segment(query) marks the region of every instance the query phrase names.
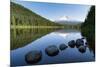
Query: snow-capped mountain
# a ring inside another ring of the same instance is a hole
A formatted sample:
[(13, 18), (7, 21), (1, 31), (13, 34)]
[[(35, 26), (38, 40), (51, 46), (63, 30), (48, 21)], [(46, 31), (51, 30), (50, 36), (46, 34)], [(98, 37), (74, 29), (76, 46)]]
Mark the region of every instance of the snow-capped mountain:
[(74, 25), (81, 24), (81, 21), (79, 21), (71, 19), (67, 16), (64, 16), (62, 17), (57, 20), (55, 20), (55, 22), (61, 24), (65, 24)]
[(67, 16), (64, 16), (60, 18), (59, 17), (59, 21), (65, 21), (69, 19)]

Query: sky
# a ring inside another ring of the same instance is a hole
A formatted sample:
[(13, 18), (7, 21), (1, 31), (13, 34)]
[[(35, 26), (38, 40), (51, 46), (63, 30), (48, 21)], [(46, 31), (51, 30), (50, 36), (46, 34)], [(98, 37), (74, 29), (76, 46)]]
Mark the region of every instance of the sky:
[(63, 17), (66, 16), (70, 19), (73, 20), (82, 21), (82, 23), (85, 19), (91, 6), (92, 5), (86, 5), (72, 4), (65, 4), (51, 3), (36, 2), (29, 1), (25, 1), (15, 0), (11, 0), (11, 1), (24, 6), (25, 7), (38, 14), (41, 15), (41, 16), (46, 18), (52, 21), (58, 20), (58, 19)]

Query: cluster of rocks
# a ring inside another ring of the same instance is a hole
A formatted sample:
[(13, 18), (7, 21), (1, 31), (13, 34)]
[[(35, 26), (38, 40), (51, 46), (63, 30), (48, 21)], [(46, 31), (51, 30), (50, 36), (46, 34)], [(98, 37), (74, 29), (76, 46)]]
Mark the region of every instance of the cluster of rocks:
[[(69, 41), (68, 44), (69, 45), (61, 44), (60, 44), (58, 48), (56, 45), (51, 45), (45, 48), (45, 52), (47, 55), (52, 57), (58, 55), (60, 51), (65, 50), (67, 47), (68, 49), (68, 45), (70, 48), (74, 48), (76, 46), (81, 53), (85, 53), (86, 51), (86, 46), (84, 46), (84, 42), (83, 39), (77, 39), (76, 41), (74, 40)], [(35, 50), (28, 52), (25, 57), (26, 62), (29, 64), (34, 64), (39, 62), (42, 58), (42, 52), (38, 50)], [(86, 44), (87, 44), (87, 43), (86, 42)]]
[(68, 42), (69, 47), (74, 48), (76, 46), (78, 48), (79, 52), (84, 53), (86, 52), (87, 41), (85, 44), (82, 37), (81, 39), (77, 39), (76, 41), (72, 40)]

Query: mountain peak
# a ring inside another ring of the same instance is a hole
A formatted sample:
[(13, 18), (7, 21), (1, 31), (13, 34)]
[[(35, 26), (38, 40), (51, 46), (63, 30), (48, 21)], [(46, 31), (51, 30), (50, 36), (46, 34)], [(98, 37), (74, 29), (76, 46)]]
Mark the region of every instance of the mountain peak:
[(68, 16), (63, 16), (58, 20), (68, 20), (69, 19)]

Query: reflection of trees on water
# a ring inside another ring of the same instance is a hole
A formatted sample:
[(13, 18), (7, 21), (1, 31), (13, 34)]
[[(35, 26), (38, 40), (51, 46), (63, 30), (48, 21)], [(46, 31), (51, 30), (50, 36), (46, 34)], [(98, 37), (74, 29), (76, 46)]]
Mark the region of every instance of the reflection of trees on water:
[(40, 29), (36, 28), (37, 29), (32, 28), (34, 29), (11, 29), (11, 49), (15, 49), (16, 48), (21, 47), (37, 39), (37, 38), (41, 38), (40, 37), (49, 33), (55, 30), (58, 30), (56, 29), (49, 28), (47, 29), (42, 29), (38, 28)]

